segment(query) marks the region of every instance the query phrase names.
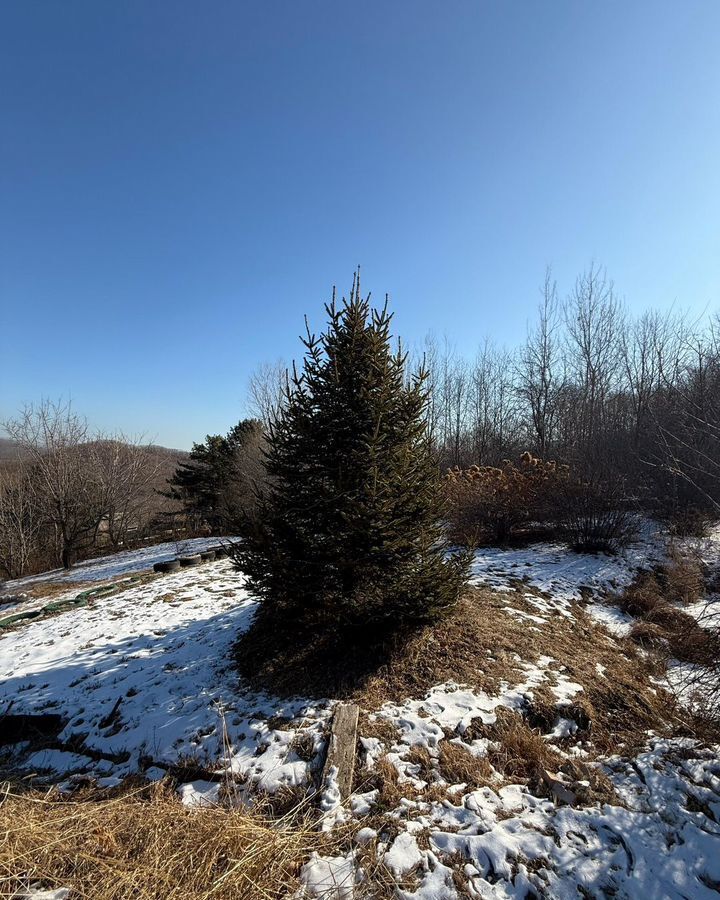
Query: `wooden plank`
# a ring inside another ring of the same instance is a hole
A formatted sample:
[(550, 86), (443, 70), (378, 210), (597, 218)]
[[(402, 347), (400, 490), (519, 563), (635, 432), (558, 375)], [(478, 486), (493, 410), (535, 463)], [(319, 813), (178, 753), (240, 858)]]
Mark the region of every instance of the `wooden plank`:
[(333, 776), (339, 790), (341, 802), (346, 800), (352, 791), (352, 786), (355, 762), (359, 709), (358, 705), (350, 703), (340, 703), (335, 708), (329, 741), (327, 755), (323, 773), (323, 784), (327, 785), (329, 779)]

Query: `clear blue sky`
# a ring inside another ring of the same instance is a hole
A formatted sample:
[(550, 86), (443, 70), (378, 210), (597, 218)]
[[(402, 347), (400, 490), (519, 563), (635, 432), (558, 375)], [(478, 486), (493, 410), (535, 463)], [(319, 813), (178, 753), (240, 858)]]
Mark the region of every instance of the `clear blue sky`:
[(414, 0), (355, 3), (319, 0), (233, 2), (5, 0), (0, 7), (0, 297), (1, 310), (0, 418), (43, 396), (73, 395), (75, 406), (99, 427), (144, 433), (167, 445), (185, 447), (207, 432), (224, 431), (243, 414), (248, 373), (261, 361), (296, 355), (305, 311), (316, 326), (333, 283), (345, 290), (359, 262), (367, 289), (390, 293), (398, 332), (413, 342), (431, 329), (446, 334), (467, 354), (487, 335), (512, 346), (522, 337), (536, 305), (546, 263), (552, 264), (562, 290), (593, 259), (605, 265), (631, 308), (678, 306), (695, 310), (720, 307), (720, 2), (714, 0), (446, 2)]

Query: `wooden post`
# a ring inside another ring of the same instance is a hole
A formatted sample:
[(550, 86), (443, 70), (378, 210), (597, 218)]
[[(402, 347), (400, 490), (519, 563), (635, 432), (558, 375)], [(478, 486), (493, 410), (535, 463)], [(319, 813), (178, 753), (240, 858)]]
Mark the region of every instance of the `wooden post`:
[(331, 770), (336, 769), (335, 777), (340, 793), (340, 797), (342, 801), (346, 800), (352, 790), (356, 749), (359, 708), (356, 704), (346, 703), (338, 703), (335, 709), (328, 746), (328, 750), (323, 773), (323, 783), (326, 784)]

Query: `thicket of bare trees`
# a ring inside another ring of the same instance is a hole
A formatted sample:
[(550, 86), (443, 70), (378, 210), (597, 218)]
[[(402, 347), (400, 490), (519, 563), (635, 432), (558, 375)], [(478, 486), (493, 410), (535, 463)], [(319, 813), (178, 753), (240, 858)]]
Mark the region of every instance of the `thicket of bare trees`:
[(633, 502), (640, 508), (672, 518), (680, 526), (720, 514), (720, 313), (700, 323), (678, 314), (651, 312), (636, 316), (627, 313), (606, 273), (594, 266), (580, 276), (567, 296), (562, 299), (549, 271), (542, 287), (538, 316), (522, 345), (509, 351), (485, 341), (474, 360), (462, 358), (436, 339), (428, 338), (424, 351), (432, 376), (431, 425), (443, 467), (500, 466), (505, 459), (516, 459), (526, 450), (539, 458), (558, 460), (593, 487), (593, 493)]
[(16, 457), (5, 462), (0, 470), (0, 569), (9, 577), (17, 577), (31, 570), (59, 564), (66, 567), (100, 547), (118, 548), (139, 537), (148, 529), (159, 508), (155, 489), (166, 462), (156, 449), (118, 434), (110, 436), (90, 432), (87, 422), (74, 412), (69, 403), (43, 401), (39, 405), (26, 407), (18, 417), (3, 424), (15, 446)]

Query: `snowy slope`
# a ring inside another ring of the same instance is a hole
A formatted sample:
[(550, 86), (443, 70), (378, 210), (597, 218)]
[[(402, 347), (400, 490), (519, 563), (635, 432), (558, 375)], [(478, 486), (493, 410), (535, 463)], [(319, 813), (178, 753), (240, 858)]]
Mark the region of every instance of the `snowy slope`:
[[(455, 900), (461, 882), (467, 895), (480, 898), (581, 897), (647, 898), (716, 898), (720, 874), (720, 772), (716, 748), (705, 749), (690, 741), (662, 741), (649, 734), (646, 749), (634, 759), (610, 758), (603, 762), (621, 802), (575, 808), (533, 795), (524, 785), (502, 784), (477, 790), (450, 784), (445, 799), (421, 800), (424, 783), (411, 753), (419, 747), (435, 758), (443, 741), (451, 740), (482, 756), (484, 745), (465, 734), (470, 721), (494, 722), (500, 708), (521, 709), (539, 686), (551, 689), (561, 704), (583, 691), (549, 655), (523, 667), (523, 678), (491, 695), (451, 682), (435, 685), (425, 696), (385, 705), (372, 715), (391, 724), (398, 739), (388, 746), (363, 735), (364, 759), (371, 768), (383, 754), (408, 790), (398, 807), (389, 811), (392, 829), (376, 827), (376, 791), (354, 794), (342, 808), (328, 790), (323, 798), (327, 830), (344, 821), (357, 826), (352, 850), (326, 857), (314, 855), (302, 871), (306, 897), (353, 898), (378, 864), (398, 883), (398, 897), (422, 900)], [(221, 803), (223, 785), (234, 783), (233, 797), (247, 803), (253, 793), (311, 784), (321, 762), (333, 701), (282, 700), (251, 692), (238, 682), (232, 667), (232, 645), (252, 617), (254, 606), (231, 562), (223, 560), (142, 581), (83, 607), (25, 623), (0, 635), (0, 712), (57, 712), (66, 722), (54, 747), (34, 752), (18, 747), (25, 768), (69, 788), (77, 779), (91, 776), (106, 786), (137, 770), (158, 779), (170, 768), (185, 765), (188, 776), (179, 791), (187, 804)], [(628, 584), (636, 570), (662, 557), (662, 547), (648, 537), (621, 556), (578, 556), (557, 545), (544, 544), (520, 550), (488, 550), (477, 553), (473, 578), (501, 591), (523, 579), (533, 614), (517, 609), (508, 593), (508, 613), (522, 617), (531, 629), (547, 627), (553, 613), (571, 616), (578, 600), (613, 633), (621, 635), (630, 624), (603, 596)], [(174, 544), (86, 563), (78, 580), (96, 582), (146, 570), (159, 558), (177, 555)], [(546, 739), (558, 740), (573, 723), (562, 719)], [(76, 572), (51, 574), (72, 592)], [(30, 580), (41, 595), (43, 576)]]
[[(60, 749), (42, 750), (25, 760), (33, 771), (52, 769), (59, 773), (123, 776), (149, 764), (171, 765), (188, 758), (216, 766), (223, 753), (223, 733), (225, 726), (233, 732), (232, 771), (274, 788), (306, 779), (309, 764), (295, 759), (289, 748), (297, 728), (268, 729), (268, 717), (310, 718), (312, 733), (321, 734), (323, 714), (301, 701), (289, 704), (253, 694), (239, 693), (231, 668), (231, 645), (249, 623), (253, 608), (230, 561), (218, 561), (157, 578), (81, 608), (28, 624), (0, 636), (0, 711), (12, 704), (12, 712), (57, 712), (68, 722), (59, 736), (60, 743), (73, 744), (73, 735), (83, 735), (84, 753)], [(105, 721), (119, 700), (117, 714), (109, 724)], [(101, 562), (98, 569), (107, 573), (109, 567)]]

